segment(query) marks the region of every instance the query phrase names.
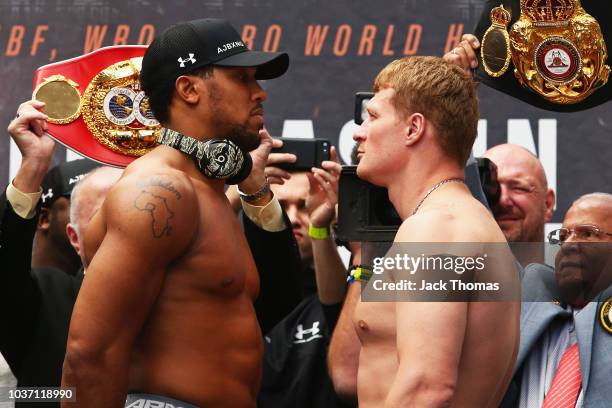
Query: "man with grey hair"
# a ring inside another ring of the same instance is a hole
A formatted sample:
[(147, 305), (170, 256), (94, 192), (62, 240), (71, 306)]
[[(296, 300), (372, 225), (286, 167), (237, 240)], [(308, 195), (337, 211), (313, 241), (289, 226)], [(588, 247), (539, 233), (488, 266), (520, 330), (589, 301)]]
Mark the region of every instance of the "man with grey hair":
[(90, 257), (86, 256), (88, 248), (83, 245), (83, 238), (87, 233), (92, 216), (99, 211), (110, 188), (115, 184), (122, 174), (122, 170), (110, 167), (101, 167), (92, 171), (81, 181), (74, 188), (71, 195), (70, 221), (65, 229), (71, 244), (80, 256), (84, 269), (87, 268)]
[(560, 246), (555, 261), (555, 268), (541, 264), (531, 264), (525, 270), (522, 288), (523, 306), (521, 312), (521, 335), (520, 348), (512, 380), (501, 407), (579, 407), (602, 408), (610, 406), (608, 392), (612, 358), (612, 195), (607, 193), (591, 193), (583, 196), (576, 200), (565, 215), (562, 228), (551, 232), (548, 237), (551, 244)]

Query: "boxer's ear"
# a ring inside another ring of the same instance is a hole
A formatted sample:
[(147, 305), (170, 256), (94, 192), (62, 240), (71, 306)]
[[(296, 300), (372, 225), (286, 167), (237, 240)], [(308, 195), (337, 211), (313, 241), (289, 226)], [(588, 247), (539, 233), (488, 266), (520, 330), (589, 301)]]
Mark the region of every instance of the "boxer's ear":
[(182, 100), (189, 104), (197, 104), (200, 99), (200, 93), (202, 88), (206, 89), (205, 88), (202, 83), (202, 79), (198, 76), (194, 75), (184, 75), (178, 77), (175, 82), (175, 90), (178, 97)]
[(420, 113), (413, 113), (407, 117), (404, 121), (405, 126), (404, 129), (404, 141), (406, 146), (410, 146), (415, 144), (421, 140), (425, 132), (426, 122), (424, 116)]

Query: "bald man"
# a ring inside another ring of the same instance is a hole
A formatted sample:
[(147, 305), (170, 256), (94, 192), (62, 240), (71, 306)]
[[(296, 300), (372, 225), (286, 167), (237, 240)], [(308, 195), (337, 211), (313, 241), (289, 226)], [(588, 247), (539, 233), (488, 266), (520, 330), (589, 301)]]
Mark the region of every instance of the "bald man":
[(581, 197), (572, 204), (564, 219), (563, 228), (549, 233), (549, 242), (560, 245), (555, 261), (555, 268), (545, 265), (532, 264), (526, 268), (522, 288), (524, 301), (521, 312), (521, 334), (520, 347), (513, 379), (501, 406), (517, 408), (579, 407), (600, 408), (609, 407), (609, 386), (612, 362), (612, 195), (604, 193), (593, 193)]
[[(501, 144), (490, 149), (483, 155), (496, 164), (498, 180), (501, 187), (501, 194), (498, 204), (492, 208), (496, 220), (509, 243), (544, 243), (544, 225), (552, 219), (555, 200), (555, 192), (548, 186), (546, 176), (542, 165), (537, 157), (524, 147), (512, 144)], [(521, 245), (517, 255), (520, 263), (524, 266), (530, 263), (543, 263), (543, 253), (541, 245)]]

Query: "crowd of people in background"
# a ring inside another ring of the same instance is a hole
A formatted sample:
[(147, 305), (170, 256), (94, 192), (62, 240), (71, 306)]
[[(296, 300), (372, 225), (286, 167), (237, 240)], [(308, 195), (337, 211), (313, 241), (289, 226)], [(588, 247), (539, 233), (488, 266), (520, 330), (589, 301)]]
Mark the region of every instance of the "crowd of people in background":
[[(76, 407), (134, 406), (144, 400), (181, 406), (340, 407), (474, 406), (533, 407), (605, 407), (612, 363), (612, 251), (612, 194), (597, 191), (577, 198), (563, 217), (563, 226), (544, 237), (544, 225), (552, 219), (556, 199), (537, 156), (520, 146), (507, 144), (491, 147), (485, 154), (496, 166), (501, 192), (498, 202), (489, 209), (477, 199), (482, 193), (467, 187), (465, 169), (476, 134), (478, 102), (471, 75), (479, 42), (470, 34), (445, 58), (411, 57), (390, 62), (374, 79), (374, 97), (367, 106), (369, 116), (354, 135), (358, 177), (388, 189), (389, 198), (403, 221), (394, 242), (425, 242), (534, 243), (518, 253), (507, 278), (521, 281), (522, 297), (503, 302), (365, 302), (360, 297), (368, 282), (354, 271), (368, 270), (358, 242), (345, 243), (351, 255), (348, 265), (340, 258), (332, 227), (337, 219), (341, 166), (334, 148), (328, 161), (310, 171), (286, 171), (277, 166), (296, 161), (295, 155), (271, 151), (283, 143), (263, 130), (262, 104), (268, 96), (256, 81), (283, 75), (279, 54), (240, 65), (229, 58), (175, 71), (163, 80), (147, 67), (147, 57), (156, 69), (165, 66), (169, 48), (199, 40), (193, 32), (227, 35), (226, 22), (200, 20), (167, 30), (153, 45), (143, 64), (143, 87), (162, 126), (201, 141), (211, 134), (231, 140), (252, 156), (252, 172), (235, 186), (225, 187), (225, 180), (205, 178), (188, 156), (171, 145), (161, 146), (122, 170), (81, 159), (49, 168), (56, 143), (48, 136), (44, 103), (29, 100), (21, 105), (7, 131), (23, 155), (20, 168), (0, 199), (0, 307), (4, 329), (0, 335), (0, 351), (20, 387), (76, 387)], [(554, 265), (545, 264), (543, 244), (559, 245)], [(59, 402), (17, 402), (16, 407), (59, 407)]]

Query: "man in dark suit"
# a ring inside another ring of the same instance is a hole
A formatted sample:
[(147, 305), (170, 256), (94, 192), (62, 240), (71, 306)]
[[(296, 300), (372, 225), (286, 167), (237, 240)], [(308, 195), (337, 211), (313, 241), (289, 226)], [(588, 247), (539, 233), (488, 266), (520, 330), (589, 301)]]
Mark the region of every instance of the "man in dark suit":
[(601, 408), (610, 406), (608, 393), (612, 369), (612, 195), (603, 193), (587, 194), (576, 200), (566, 214), (562, 228), (549, 234), (549, 240), (561, 246), (555, 261), (555, 268), (546, 265), (534, 264), (527, 266), (522, 284), (523, 290), (523, 305), (521, 315), (521, 333), (520, 348), (512, 382), (501, 407), (535, 408), (540, 407), (578, 407)]
[[(20, 386), (58, 386), (65, 349), (67, 329), (74, 302), (82, 277), (78, 272), (80, 261), (76, 252), (70, 245), (65, 232), (69, 217), (69, 199), (72, 188), (87, 172), (99, 164), (86, 160), (79, 160), (59, 165), (47, 173), (55, 145), (54, 141), (44, 134), (46, 127), (46, 115), (39, 111), (45, 104), (31, 100), (20, 106), (17, 116), (8, 127), (8, 131), (22, 153), (22, 162), (16, 175), (0, 199), (1, 217), (0, 240), (0, 263), (3, 267), (0, 276), (0, 301), (2, 314), (0, 318), (5, 328), (0, 336), (0, 351), (6, 359)], [(54, 406), (46, 403), (36, 403), (37, 407)], [(18, 403), (18, 407), (28, 406), (33, 403)]]

